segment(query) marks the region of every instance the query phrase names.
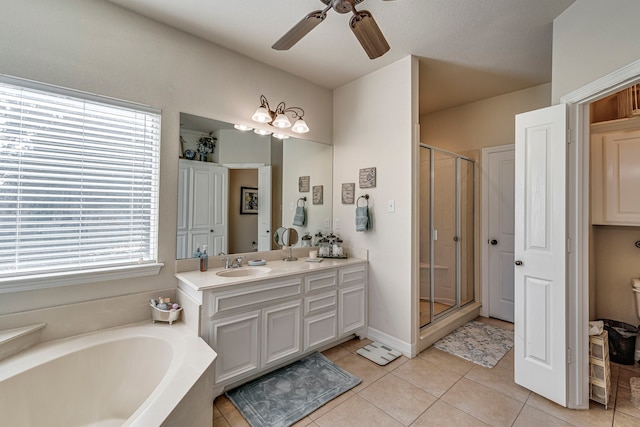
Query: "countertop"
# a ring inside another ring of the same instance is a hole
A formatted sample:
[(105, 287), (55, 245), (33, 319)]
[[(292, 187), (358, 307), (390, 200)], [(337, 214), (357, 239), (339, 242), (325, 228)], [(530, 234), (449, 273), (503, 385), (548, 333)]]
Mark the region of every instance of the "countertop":
[(299, 257), (297, 261), (290, 261), (286, 262), (281, 260), (269, 261), (263, 267), (250, 267), (245, 264), (241, 269), (254, 268), (268, 268), (271, 270), (261, 275), (234, 277), (225, 277), (219, 276), (215, 273), (226, 270), (222, 268), (209, 269), (207, 272), (191, 271), (176, 273), (175, 275), (181, 283), (196, 291), (201, 291), (214, 288), (225, 287), (231, 285), (244, 284), (288, 276), (294, 274), (303, 274), (311, 272), (317, 272), (338, 267), (342, 267), (366, 263), (365, 259), (356, 258), (338, 259), (323, 258), (321, 262), (307, 262), (307, 257)]

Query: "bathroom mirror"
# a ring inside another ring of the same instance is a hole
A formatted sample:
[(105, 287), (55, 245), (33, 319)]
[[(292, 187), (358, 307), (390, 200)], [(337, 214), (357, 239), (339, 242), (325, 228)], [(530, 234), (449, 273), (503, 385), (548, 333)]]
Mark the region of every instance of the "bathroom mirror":
[[(294, 229), (298, 235), (308, 232), (313, 235), (318, 231), (329, 232), (332, 221), (332, 146), (293, 137), (283, 140), (235, 129), (233, 124), (184, 113), (180, 113), (180, 141), (178, 186), (177, 259), (189, 258), (198, 247), (207, 244), (209, 255), (229, 254), (278, 249), (271, 232), (281, 227)], [(293, 221), (298, 199), (307, 197), (305, 203), (306, 226), (294, 226)], [(321, 187), (323, 194), (322, 203), (314, 204), (312, 194), (314, 187)], [(207, 162), (199, 161), (199, 149), (206, 151), (213, 146), (212, 151), (207, 152)], [(201, 138), (205, 143), (199, 144)]]

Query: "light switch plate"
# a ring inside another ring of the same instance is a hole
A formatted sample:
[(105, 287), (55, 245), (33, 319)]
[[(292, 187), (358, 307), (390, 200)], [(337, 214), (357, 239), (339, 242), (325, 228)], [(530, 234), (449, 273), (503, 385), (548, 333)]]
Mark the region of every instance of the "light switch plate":
[(395, 212), (395, 200), (392, 199), (388, 201), (388, 212), (392, 212), (391, 213)]

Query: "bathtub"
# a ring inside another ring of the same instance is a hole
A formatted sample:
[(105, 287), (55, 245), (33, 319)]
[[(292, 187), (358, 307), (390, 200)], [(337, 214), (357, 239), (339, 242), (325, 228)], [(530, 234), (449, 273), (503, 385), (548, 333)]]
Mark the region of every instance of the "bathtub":
[(21, 426), (143, 426), (182, 425), (187, 426), (212, 425), (213, 377), (213, 364), (216, 354), (204, 341), (193, 334), (181, 323), (169, 325), (149, 321), (40, 344), (0, 362), (0, 425), (16, 427)]

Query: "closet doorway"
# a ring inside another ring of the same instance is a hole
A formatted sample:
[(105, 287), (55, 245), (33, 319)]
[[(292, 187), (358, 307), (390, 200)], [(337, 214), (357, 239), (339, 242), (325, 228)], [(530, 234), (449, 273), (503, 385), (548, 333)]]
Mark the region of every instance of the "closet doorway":
[(420, 143), (420, 293), (420, 328), (428, 326), (438, 319), (448, 315), (474, 300), (474, 162), (468, 158)]

